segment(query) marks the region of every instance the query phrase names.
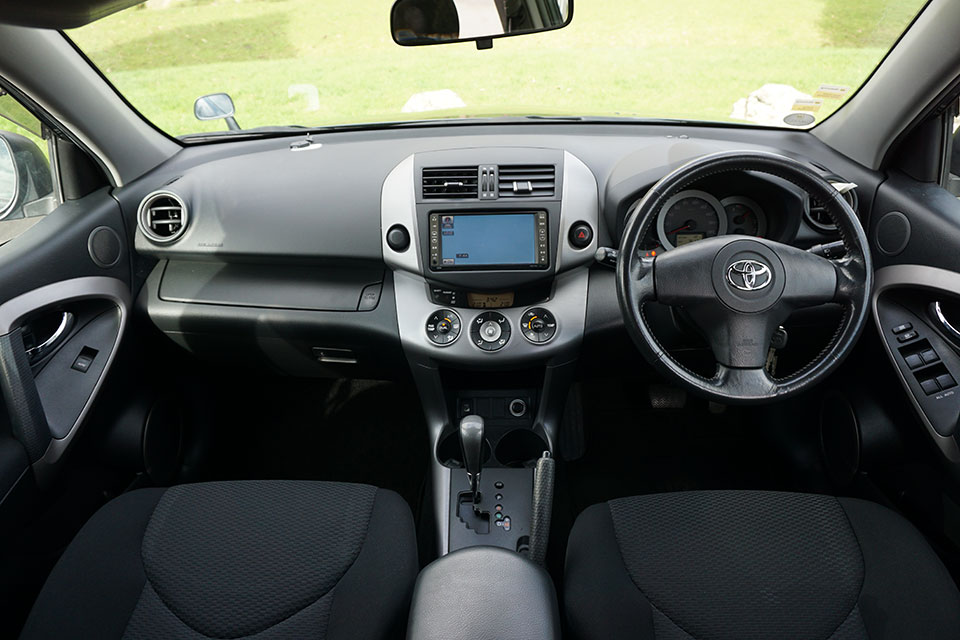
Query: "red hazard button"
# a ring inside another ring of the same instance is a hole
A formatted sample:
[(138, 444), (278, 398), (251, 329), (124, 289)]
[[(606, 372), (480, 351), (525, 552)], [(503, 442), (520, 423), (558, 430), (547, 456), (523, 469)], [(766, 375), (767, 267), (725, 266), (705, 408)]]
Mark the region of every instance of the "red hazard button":
[(588, 223), (581, 221), (575, 223), (571, 228), (569, 234), (569, 241), (572, 246), (577, 249), (585, 249), (591, 245), (593, 238), (593, 229)]

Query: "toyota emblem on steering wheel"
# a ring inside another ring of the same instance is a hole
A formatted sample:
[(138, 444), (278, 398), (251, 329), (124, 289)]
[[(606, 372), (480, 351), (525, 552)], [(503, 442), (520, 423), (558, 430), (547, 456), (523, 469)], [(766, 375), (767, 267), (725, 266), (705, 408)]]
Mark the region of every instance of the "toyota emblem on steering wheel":
[(771, 269), (765, 264), (755, 260), (745, 259), (734, 262), (727, 268), (727, 279), (730, 284), (737, 289), (744, 291), (754, 291), (762, 289), (768, 286), (772, 282)]

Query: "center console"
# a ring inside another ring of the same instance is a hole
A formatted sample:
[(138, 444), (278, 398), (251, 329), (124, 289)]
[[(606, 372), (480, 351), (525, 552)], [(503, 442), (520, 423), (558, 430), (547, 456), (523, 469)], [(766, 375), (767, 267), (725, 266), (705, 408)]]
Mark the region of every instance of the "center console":
[[(559, 428), (583, 337), (590, 265), (598, 244), (598, 189), (595, 177), (577, 157), (558, 149), (504, 147), (458, 149), (412, 154), (387, 176), (381, 193), (381, 223), (383, 258), (392, 271), (399, 333), (427, 418), (432, 449), (432, 496), (439, 554), (477, 545), (497, 546), (514, 552), (526, 549), (532, 524), (533, 468), (544, 453), (556, 454)], [(478, 454), (484, 467), (479, 479), (479, 499), (473, 500), (459, 429), (462, 419), (473, 414), (486, 425)]]
[(489, 547), (475, 547), (454, 552), (431, 563), (420, 573), (414, 590), (407, 635), (408, 640), (437, 640), (455, 638), (462, 640), (484, 640), (490, 638), (509, 638), (517, 640), (556, 640), (562, 636), (554, 587), (546, 571), (527, 560), (500, 549)]

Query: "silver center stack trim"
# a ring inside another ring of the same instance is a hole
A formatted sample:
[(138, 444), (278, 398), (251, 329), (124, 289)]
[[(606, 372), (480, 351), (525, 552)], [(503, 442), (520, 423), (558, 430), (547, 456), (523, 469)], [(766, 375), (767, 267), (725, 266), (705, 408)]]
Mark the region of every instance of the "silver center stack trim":
[[(425, 332), (425, 321), (433, 311), (444, 307), (432, 302), (423, 264), (417, 213), (415, 164), (413, 154), (396, 166), (385, 179), (381, 194), (381, 239), (384, 262), (394, 271), (394, 290), (401, 343), (417, 383), (429, 431), (433, 502), (440, 556), (449, 550), (448, 514), (450, 501), (451, 470), (441, 465), (436, 457), (436, 448), (442, 434), (452, 426), (438, 367), (445, 366), (491, 371), (524, 367), (568, 364), (577, 358), (584, 335), (590, 266), (598, 245), (599, 229), (599, 198), (596, 178), (583, 161), (564, 151), (560, 218), (555, 255), (555, 276), (549, 300), (537, 304), (498, 309), (508, 320), (511, 330), (511, 339), (498, 351), (483, 351), (470, 338), (470, 326), (485, 309), (456, 308), (461, 318), (461, 332), (467, 337), (441, 347), (431, 342)], [(557, 321), (557, 333), (549, 342), (535, 344), (523, 339), (520, 323), (523, 314), (531, 306), (546, 308)], [(590, 246), (578, 249), (568, 243), (569, 230), (576, 222), (587, 222), (595, 231)], [(394, 225), (403, 225), (410, 233), (410, 246), (403, 252), (393, 251), (386, 242), (386, 232)], [(551, 447), (557, 440), (557, 425), (541, 424)]]

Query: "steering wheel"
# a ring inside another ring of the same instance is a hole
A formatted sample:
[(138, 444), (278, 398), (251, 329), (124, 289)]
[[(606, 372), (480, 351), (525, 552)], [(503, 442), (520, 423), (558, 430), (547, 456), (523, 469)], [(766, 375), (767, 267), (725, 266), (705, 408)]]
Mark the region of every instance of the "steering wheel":
[[(812, 169), (792, 159), (772, 153), (743, 151), (708, 154), (683, 165), (656, 183), (641, 200), (627, 224), (620, 244), (616, 278), (619, 303), (628, 332), (648, 361), (668, 379), (701, 396), (727, 404), (757, 404), (784, 398), (808, 389), (829, 375), (847, 357), (867, 320), (873, 271), (867, 238), (856, 214), (833, 186)], [(820, 202), (837, 226), (845, 248), (844, 257), (833, 260), (772, 240), (740, 235), (727, 235), (700, 240), (652, 257), (646, 257), (640, 246), (666, 201), (706, 176), (745, 171), (766, 173), (791, 182)], [(844, 307), (840, 325), (827, 346), (804, 368), (782, 379), (769, 375), (765, 367), (772, 335), (795, 309), (836, 302)], [(717, 363), (714, 375), (708, 378), (686, 368), (661, 346), (651, 329), (643, 309), (651, 301), (682, 308), (707, 338)]]

